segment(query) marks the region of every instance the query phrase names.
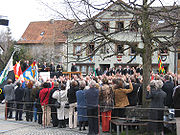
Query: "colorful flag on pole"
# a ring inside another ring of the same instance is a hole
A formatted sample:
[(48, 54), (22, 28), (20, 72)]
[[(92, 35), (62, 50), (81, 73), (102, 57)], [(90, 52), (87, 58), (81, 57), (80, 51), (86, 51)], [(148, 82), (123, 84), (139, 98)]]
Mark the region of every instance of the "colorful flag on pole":
[(14, 53), (13, 53), (8, 62), (4, 70), (3, 71), (3, 72), (0, 77), (0, 83), (1, 85), (4, 81), (5, 79), (6, 81), (6, 78), (9, 72), (12, 71), (13, 71), (13, 57)]
[(18, 80), (20, 80), (23, 84), (24, 80), (24, 79), (22, 71), (20, 64), (20, 62), (18, 62), (14, 65), (14, 69), (15, 79)]
[(38, 80), (38, 68), (36, 62), (34, 62), (23, 72), (23, 76), (26, 81), (33, 80)]
[(97, 75), (95, 68), (93, 68), (94, 76), (98, 76)]
[(165, 70), (161, 60), (160, 54), (158, 57), (158, 63), (159, 73), (161, 74), (165, 74)]
[(92, 62), (93, 60), (93, 56), (90, 56), (90, 57), (89, 61)]

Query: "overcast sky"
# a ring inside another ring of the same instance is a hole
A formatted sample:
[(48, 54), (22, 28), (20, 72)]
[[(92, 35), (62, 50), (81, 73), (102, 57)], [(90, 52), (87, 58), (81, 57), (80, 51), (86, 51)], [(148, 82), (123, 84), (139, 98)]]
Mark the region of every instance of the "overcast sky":
[[(26, 29), (29, 23), (35, 21), (46, 21), (51, 19), (51, 17), (49, 11), (44, 9), (45, 7), (41, 4), (40, 4), (38, 0), (0, 0), (0, 15), (7, 16), (9, 20), (9, 28), (10, 28), (12, 33), (12, 37), (16, 40), (19, 40), (23, 33)], [(161, 0), (165, 3), (173, 3), (171, 2), (175, 0)], [(2, 26), (0, 26), (0, 30), (4, 30), (8, 27)], [(64, 1), (62, 0), (45, 0), (48, 1)], [(180, 1), (180, 0), (176, 0), (179, 1)]]

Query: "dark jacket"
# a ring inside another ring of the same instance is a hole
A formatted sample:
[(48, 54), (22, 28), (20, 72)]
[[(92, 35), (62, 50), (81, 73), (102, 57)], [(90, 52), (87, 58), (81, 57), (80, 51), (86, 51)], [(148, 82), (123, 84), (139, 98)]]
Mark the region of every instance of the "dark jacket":
[(55, 87), (50, 91), (48, 104), (50, 104), (51, 107), (52, 104), (56, 104), (54, 103), (58, 100), (53, 98), (52, 97), (53, 93), (57, 90), (59, 90), (59, 88), (57, 87)]
[(159, 90), (152, 90), (149, 92), (147, 92), (146, 97), (146, 99), (151, 99), (150, 106), (152, 108), (164, 108), (164, 102), (167, 94), (161, 89), (157, 89)]
[(97, 76), (99, 76), (103, 74), (102, 70), (100, 69), (101, 70), (97, 69), (96, 68), (96, 72)]
[(163, 86), (162, 89), (165, 93), (166, 92), (167, 95), (165, 101), (165, 106), (168, 106), (169, 108), (172, 107), (173, 100), (172, 99), (173, 90), (174, 86), (173, 82), (169, 81), (166, 81)]
[(74, 64), (71, 68), (71, 72), (76, 72), (77, 70), (77, 68)]
[(25, 88), (24, 91), (24, 101), (27, 102), (32, 102), (33, 100), (32, 93), (32, 89), (28, 88)]
[(98, 107), (99, 95), (99, 90), (95, 88), (91, 88), (85, 91), (85, 97), (87, 105), (88, 110), (89, 109), (92, 109), (96, 107)]
[(132, 83), (133, 87), (133, 91), (132, 92), (127, 94), (129, 102), (130, 107), (131, 106), (133, 106), (137, 105), (138, 101), (138, 90), (140, 90), (140, 84), (136, 83)]
[[(152, 110), (150, 109), (149, 112), (149, 119), (152, 120), (159, 120), (163, 121), (163, 117), (164, 113), (163, 110), (159, 109), (162, 108), (164, 108), (164, 102), (167, 94), (161, 89), (155, 90), (156, 89), (151, 89), (151, 91), (149, 92), (147, 92), (146, 98), (149, 99), (151, 99), (150, 106), (150, 108), (158, 108), (156, 109), (152, 109)], [(163, 131), (163, 123), (161, 122), (149, 122), (149, 125), (148, 130), (151, 131), (155, 132), (159, 132)]]
[(74, 103), (78, 102), (77, 101), (76, 97), (76, 93), (79, 89), (79, 87), (78, 86), (74, 87), (70, 86), (70, 90), (69, 88), (67, 95), (69, 104)]
[(17, 87), (15, 90), (15, 101), (23, 101), (24, 93), (24, 89), (21, 87)]
[[(175, 89), (173, 97), (174, 107), (176, 109), (180, 109), (180, 86), (179, 86)], [(175, 110), (175, 117), (180, 117), (180, 110)]]

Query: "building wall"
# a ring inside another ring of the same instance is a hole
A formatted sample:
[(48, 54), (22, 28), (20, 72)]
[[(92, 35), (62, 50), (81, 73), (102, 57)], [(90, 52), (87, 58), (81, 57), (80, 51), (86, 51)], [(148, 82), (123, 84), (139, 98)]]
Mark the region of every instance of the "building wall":
[[(94, 64), (95, 69), (96, 68), (102, 64), (107, 64), (111, 67), (117, 66), (119, 64), (124, 66), (126, 65), (128, 61), (130, 61), (133, 56), (129, 54), (130, 50), (127, 50), (123, 52), (122, 58), (116, 58), (120, 56), (115, 56), (105, 59), (102, 58), (113, 53), (109, 48), (109, 54), (101, 54), (99, 50), (92, 59), (91, 62), (89, 59), (81, 62), (81, 60), (78, 61), (78, 57), (76, 55), (73, 55), (73, 50), (74, 44), (80, 44), (84, 47), (87, 46), (85, 45), (98, 37), (97, 33), (96, 36), (92, 34), (93, 35), (83, 36), (82, 32), (81, 35), (77, 34), (72, 34), (68, 36), (68, 56), (69, 58), (68, 71), (70, 71), (72, 63), (73, 62), (84, 64)], [(124, 16), (112, 16), (112, 13), (108, 12), (104, 12), (104, 13), (99, 16), (98, 16), (97, 20), (101, 22), (109, 22), (109, 26), (113, 28), (117, 27), (116, 26), (116, 22), (118, 21), (122, 21), (124, 22), (124, 26), (126, 29), (129, 25), (132, 18), (132, 14), (128, 14)], [(121, 41), (125, 41), (134, 42), (138, 43), (138, 48), (143, 48), (143, 44), (140, 35), (140, 33), (129, 31), (125, 31), (127, 32), (120, 32), (113, 36), (112, 38), (117, 39)], [(169, 71), (174, 72), (174, 53), (172, 52), (168, 52), (168, 55), (163, 57), (167, 57), (165, 61), (162, 62), (167, 66)], [(155, 51), (152, 57), (152, 62), (154, 70), (155, 71), (157, 71), (158, 67), (158, 57), (159, 51)], [(139, 54), (130, 64), (131, 65), (135, 66), (141, 64), (142, 64), (142, 59)], [(173, 34), (170, 32), (161, 32), (155, 34), (159, 35), (170, 36)], [(84, 51), (79, 57), (82, 58), (86, 56), (86, 51)], [(113, 49), (115, 49), (115, 45), (110, 43), (110, 47), (111, 45)], [(116, 30), (114, 29), (110, 29), (109, 32), (113, 32)], [(100, 28), (100, 24), (98, 22), (96, 26)], [(128, 45), (124, 44), (124, 48), (128, 48)], [(95, 43), (95, 47), (99, 44)], [(115, 8), (117, 7), (112, 7)]]

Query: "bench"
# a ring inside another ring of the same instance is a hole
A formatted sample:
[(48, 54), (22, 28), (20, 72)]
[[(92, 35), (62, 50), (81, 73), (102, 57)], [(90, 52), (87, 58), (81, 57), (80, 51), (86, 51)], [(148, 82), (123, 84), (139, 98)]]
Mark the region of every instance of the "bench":
[(113, 119), (111, 120), (110, 121), (110, 132), (112, 132), (112, 124), (115, 124), (117, 127), (117, 135), (119, 135), (119, 126), (121, 126), (121, 132), (123, 132), (123, 126), (127, 127), (126, 128), (126, 135), (128, 135), (128, 126), (147, 126), (148, 123), (146, 122), (128, 122), (123, 120), (117, 119)]

